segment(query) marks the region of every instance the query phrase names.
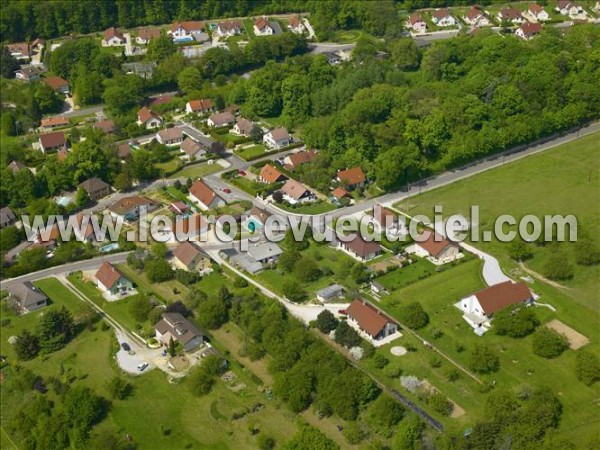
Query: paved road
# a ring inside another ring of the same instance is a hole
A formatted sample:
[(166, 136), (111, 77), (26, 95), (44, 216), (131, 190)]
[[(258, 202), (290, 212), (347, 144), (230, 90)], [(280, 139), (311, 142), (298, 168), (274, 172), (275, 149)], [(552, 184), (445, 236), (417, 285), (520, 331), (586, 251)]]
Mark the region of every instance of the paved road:
[(1, 289), (7, 289), (19, 283), (27, 281), (34, 281), (53, 276), (58, 276), (65, 273), (76, 271), (82, 271), (96, 269), (104, 262), (109, 262), (115, 264), (117, 264), (125, 262), (129, 252), (122, 252), (124, 253), (119, 253), (101, 256), (87, 260), (79, 261), (49, 268), (36, 272), (31, 273), (14, 278), (1, 281), (0, 286)]
[(321, 43), (309, 44), (309, 46), (311, 53), (325, 53), (352, 50), (356, 45), (355, 43), (347, 44), (343, 44), (328, 42), (323, 42)]
[(87, 115), (94, 114), (98, 112), (103, 111), (104, 105), (98, 105), (96, 106), (69, 111), (61, 113), (51, 117), (77, 117)]

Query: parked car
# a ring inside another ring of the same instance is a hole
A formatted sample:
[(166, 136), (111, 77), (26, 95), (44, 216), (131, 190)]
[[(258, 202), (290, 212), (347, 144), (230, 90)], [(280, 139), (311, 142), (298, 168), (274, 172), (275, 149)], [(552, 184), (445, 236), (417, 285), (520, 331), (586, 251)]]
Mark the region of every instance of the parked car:
[(223, 192), (227, 194), (231, 194), (232, 190), (231, 192), (231, 189), (227, 188), (225, 188), (224, 187)]
[(338, 309), (338, 313), (342, 315), (347, 315), (347, 310), (343, 309), (340, 309), (339, 311)]
[(123, 350), (129, 352), (131, 349), (130, 345), (128, 343), (124, 342), (120, 344), (122, 345), (121, 346)]
[(246, 176), (246, 172), (243, 170), (239, 170), (238, 173), (240, 176)]
[(138, 372), (139, 371), (143, 371), (147, 368), (149, 364), (145, 362), (142, 362), (144, 363), (140, 363), (137, 367)]

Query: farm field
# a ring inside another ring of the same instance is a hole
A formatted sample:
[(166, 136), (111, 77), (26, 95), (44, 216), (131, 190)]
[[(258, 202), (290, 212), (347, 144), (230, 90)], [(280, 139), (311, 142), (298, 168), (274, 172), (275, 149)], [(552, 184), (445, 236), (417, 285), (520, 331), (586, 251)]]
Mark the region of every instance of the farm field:
[[(546, 214), (575, 215), (578, 222), (578, 232), (583, 231), (600, 245), (600, 224), (597, 219), (600, 215), (600, 168), (598, 150), (598, 133), (486, 172), (412, 198), (408, 210), (409, 215), (425, 214), (432, 218), (434, 205), (442, 205), (444, 218), (454, 214), (469, 216), (470, 205), (480, 205), (480, 231), (493, 230), (493, 220), (503, 214), (511, 214), (518, 220), (529, 213), (541, 218)], [(565, 252), (574, 269), (574, 279), (559, 282), (566, 287), (561, 291), (574, 301), (598, 312), (600, 308), (598, 293), (600, 289), (600, 266), (585, 267), (575, 264), (574, 244), (568, 242), (541, 246), (529, 245), (534, 255), (525, 265), (540, 274), (549, 256), (559, 248)], [(482, 242), (474, 243), (475, 246), (498, 257), (504, 270), (508, 273), (518, 265), (508, 257), (509, 244), (494, 240), (488, 243)], [(402, 211), (406, 211), (406, 202), (395, 205)]]

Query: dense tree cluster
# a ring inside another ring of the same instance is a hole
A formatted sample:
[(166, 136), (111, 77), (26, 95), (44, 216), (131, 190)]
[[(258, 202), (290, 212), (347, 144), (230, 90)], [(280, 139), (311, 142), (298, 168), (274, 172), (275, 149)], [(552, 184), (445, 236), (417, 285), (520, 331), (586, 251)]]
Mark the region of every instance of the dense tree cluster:
[(554, 358), (560, 356), (569, 346), (567, 338), (562, 334), (547, 327), (542, 327), (533, 335), (532, 344), (534, 353), (545, 358)]
[(501, 335), (507, 335), (516, 338), (520, 338), (531, 334), (539, 324), (536, 314), (532, 308), (518, 307), (507, 307), (494, 314), (493, 327), (496, 334)]

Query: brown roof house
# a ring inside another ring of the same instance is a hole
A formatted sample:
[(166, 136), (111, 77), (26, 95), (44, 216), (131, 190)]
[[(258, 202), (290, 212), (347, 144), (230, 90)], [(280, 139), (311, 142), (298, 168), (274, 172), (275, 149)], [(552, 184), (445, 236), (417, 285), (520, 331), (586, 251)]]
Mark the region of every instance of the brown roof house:
[(207, 121), (207, 125), (210, 127), (222, 127), (234, 124), (235, 123), (235, 119), (232, 113), (228, 112), (220, 112), (222, 113), (217, 113), (210, 116)]
[(182, 22), (177, 22), (172, 24), (168, 33), (172, 35), (174, 39), (184, 38), (190, 36), (195, 38), (201, 36), (203, 33), (204, 24), (199, 21), (184, 21)]
[(131, 148), (129, 144), (130, 143), (123, 143), (117, 146), (117, 155), (120, 159), (124, 159), (128, 157), (131, 153)]
[(347, 313), (350, 324), (354, 325), (362, 332), (375, 341), (380, 341), (392, 335), (398, 331), (398, 325), (395, 321), (371, 304), (363, 300), (355, 299), (347, 309)]
[(300, 34), (305, 33), (306, 29), (300, 17), (296, 16), (292, 16), (290, 20), (288, 25), (288, 29), (292, 32), (296, 34)]
[(53, 117), (45, 118), (41, 119), (40, 124), (40, 128), (47, 130), (51, 130), (55, 128), (61, 127), (68, 126), (70, 122), (67, 118), (61, 116), (59, 117)]
[(67, 147), (67, 140), (63, 131), (50, 132), (52, 133), (41, 134), (38, 141), (39, 145), (39, 149), (44, 153), (58, 150)]
[(384, 233), (388, 235), (398, 236), (404, 229), (404, 228), (399, 220), (399, 214), (395, 213), (389, 209), (379, 204), (376, 204), (373, 209), (373, 216), (375, 224), (375, 231), (380, 234)]
[(265, 164), (262, 168), (259, 174), (258, 179), (260, 182), (269, 184), (284, 181), (288, 178), (270, 164)]
[(251, 121), (247, 119), (241, 117), (236, 120), (236, 123), (232, 129), (232, 133), (242, 136), (248, 137), (251, 135), (252, 131), (256, 125)]
[(516, 283), (511, 280), (493, 285), (475, 293), (454, 305), (463, 312), (463, 317), (473, 328), (476, 334), (481, 335), (490, 328), (490, 320), (493, 314), (500, 310), (513, 305), (527, 305), (532, 304), (536, 297), (529, 289), (525, 283), (521, 282)]
[(201, 159), (205, 157), (207, 152), (205, 148), (195, 141), (188, 137), (186, 137), (183, 141), (180, 146), (180, 150), (184, 155), (181, 157), (192, 161)]
[(106, 47), (115, 46), (121, 46), (126, 44), (126, 40), (124, 36), (117, 28), (111, 27), (104, 31), (102, 42), (102, 46)]
[(218, 23), (216, 32), (222, 37), (233, 36), (241, 34), (242, 30), (242, 26), (239, 21), (231, 20), (223, 21)]
[(150, 40), (158, 38), (160, 36), (161, 32), (160, 28), (142, 28), (138, 31), (138, 35), (136, 38), (136, 42), (141, 45), (149, 44)]
[(267, 220), (271, 215), (270, 213), (265, 210), (258, 207), (258, 206), (254, 205), (250, 211), (249, 211), (247, 219), (245, 223), (246, 228), (253, 232), (258, 228), (264, 226)]
[(481, 27), (490, 25), (490, 21), (479, 7), (474, 5), (469, 9), (463, 17), (463, 19), (466, 23), (475, 27)]
[(537, 3), (533, 3), (528, 6), (527, 15), (528, 15), (537, 21), (546, 21), (550, 19), (549, 14), (545, 11), (544, 7)]
[(543, 30), (542, 24), (538, 23), (525, 22), (515, 31), (515, 35), (525, 40), (530, 40), (538, 34)]
[(115, 132), (116, 130), (116, 126), (113, 120), (107, 119), (105, 120), (101, 120), (94, 123), (93, 127), (100, 130), (105, 134), (110, 134)]
[(258, 36), (266, 36), (275, 34), (275, 31), (271, 23), (264, 17), (260, 17), (255, 20), (253, 28), (254, 34)]
[(441, 235), (430, 230), (426, 230), (420, 235), (415, 238), (415, 243), (405, 249), (409, 253), (413, 253), (420, 257), (427, 258), (434, 264), (439, 265), (454, 261), (462, 256), (458, 245), (450, 241)]
[(302, 165), (306, 164), (312, 161), (316, 157), (317, 153), (314, 149), (308, 150), (310, 151), (302, 150), (288, 155), (283, 159), (284, 164), (287, 169), (292, 171), (298, 167)]
[(44, 293), (36, 287), (30, 281), (26, 281), (17, 285), (8, 289), (12, 300), (20, 313), (25, 314), (43, 307), (47, 306), (48, 299)]
[(289, 145), (292, 143), (292, 139), (287, 129), (282, 127), (271, 130), (263, 136), (263, 141), (266, 146), (272, 149), (280, 149)]
[(94, 177), (79, 183), (78, 188), (84, 189), (92, 200), (95, 201), (108, 195), (111, 193), (111, 186), (99, 178)]
[(199, 100), (192, 100), (187, 102), (186, 107), (186, 112), (189, 113), (204, 114), (213, 111), (213, 105), (211, 99), (201, 99)]
[(407, 27), (415, 33), (423, 33), (426, 31), (427, 27), (426, 23), (420, 14), (415, 13), (410, 16), (406, 24)]
[(12, 160), (7, 167), (7, 169), (11, 171), (14, 174), (18, 173), (20, 170), (27, 169), (27, 166), (20, 162), (15, 160)]
[(498, 20), (502, 21), (506, 21), (510, 22), (514, 24), (520, 24), (526, 21), (522, 14), (520, 10), (513, 8), (503, 8), (498, 12), (497, 16)]
[(206, 210), (225, 206), (225, 201), (220, 197), (205, 183), (201, 180), (198, 180), (193, 183), (189, 190), (189, 197), (191, 201), (198, 205), (201, 209)]
[(108, 208), (112, 216), (118, 219), (133, 220), (137, 220), (141, 209), (147, 208), (147, 211), (151, 211), (157, 207), (158, 205), (153, 201), (144, 197), (133, 195), (134, 196), (125, 197), (118, 200)]
[(336, 180), (351, 190), (364, 187), (366, 181), (366, 177), (364, 173), (361, 168), (357, 166), (349, 169), (338, 171), (336, 178)]
[(69, 94), (69, 82), (64, 79), (58, 76), (48, 77), (43, 79), (43, 82), (50, 87), (55, 91), (65, 94)]
[(338, 239), (337, 244), (338, 248), (339, 248), (357, 260), (363, 262), (368, 261), (380, 255), (383, 251), (381, 246), (376, 241), (365, 241), (359, 233), (356, 233), (353, 239), (345, 241)]
[(162, 319), (154, 326), (156, 335), (156, 339), (164, 345), (169, 346), (171, 339), (176, 343), (181, 343), (185, 352), (190, 352), (196, 349), (204, 343), (204, 337), (200, 330), (182, 315), (179, 313), (171, 313), (164, 313)]
[(308, 203), (315, 201), (317, 196), (300, 183), (292, 179), (288, 179), (280, 190), (283, 196), (283, 199), (291, 204)]
[(137, 124), (141, 126), (145, 126), (146, 129), (150, 129), (159, 127), (162, 125), (163, 121), (162, 117), (155, 113), (145, 106), (138, 111), (137, 116), (138, 117)]
[(179, 269), (187, 271), (197, 271), (201, 273), (211, 272), (212, 268), (210, 258), (201, 248), (194, 243), (190, 242), (182, 242), (173, 252), (172, 263), (175, 269)]
[(110, 296), (125, 295), (133, 292), (133, 283), (126, 278), (118, 269), (108, 262), (104, 262), (96, 273), (95, 276), (97, 283), (97, 287), (104, 293)]
[(184, 136), (181, 128), (177, 127), (172, 127), (160, 131), (157, 133), (156, 138), (159, 143), (169, 146), (174, 146), (180, 144), (183, 140)]
[(455, 18), (450, 14), (450, 10), (446, 8), (438, 9), (431, 12), (432, 21), (436, 26), (442, 27), (455, 26), (457, 23)]

